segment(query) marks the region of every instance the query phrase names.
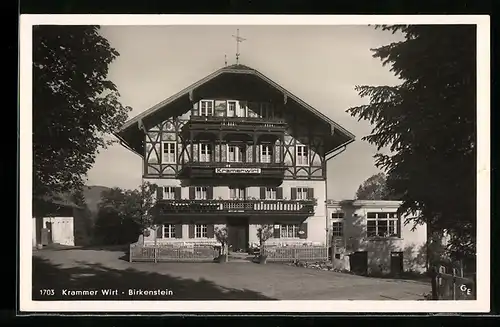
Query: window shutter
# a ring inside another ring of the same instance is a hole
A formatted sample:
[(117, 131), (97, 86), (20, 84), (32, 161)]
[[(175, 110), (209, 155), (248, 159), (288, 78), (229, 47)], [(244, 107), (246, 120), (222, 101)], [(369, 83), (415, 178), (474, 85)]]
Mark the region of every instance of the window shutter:
[(398, 219), (396, 223), (397, 223), (397, 237), (400, 238), (401, 238), (402, 233), (401, 232), (401, 226), (402, 228), (401, 223), (402, 221), (401, 216), (402, 215), (398, 214)]
[(260, 187), (260, 199), (265, 199), (266, 197), (265, 198), (266, 188), (264, 187)]
[(240, 148), (241, 154), (242, 155), (241, 160), (243, 162), (247, 162), (247, 155), (246, 148), (248, 148), (244, 145), (243, 144)]
[(213, 188), (214, 187), (211, 186), (207, 187), (207, 199), (213, 199)]
[(183, 237), (182, 232), (182, 226), (184, 225), (180, 224), (176, 224), (175, 227), (175, 235), (177, 239), (181, 239)]
[(212, 224), (208, 224), (207, 227), (207, 238), (214, 238), (214, 225)]
[(191, 238), (191, 239), (195, 237), (195, 225), (193, 224), (189, 224), (189, 238)]
[(157, 196), (157, 200), (163, 199), (163, 194), (164, 188), (162, 187), (157, 187), (156, 190)]
[[(280, 235), (281, 225), (277, 223), (274, 223), (273, 228), (273, 238), (280, 238)], [(276, 228), (277, 227), (279, 228)]]
[(297, 189), (295, 188), (291, 188), (291, 198), (292, 200), (296, 200), (297, 198)]
[(298, 234), (299, 238), (303, 239), (307, 239), (307, 230), (308, 232), (307, 223), (305, 222), (301, 224), (300, 223), (299, 230)]
[(194, 116), (198, 116), (199, 114), (199, 110), (200, 102), (199, 102), (195, 104), (194, 103), (192, 110), (192, 115)]
[(181, 187), (175, 187), (174, 192), (174, 197), (176, 200), (180, 200), (181, 198)]
[(163, 238), (163, 225), (161, 225), (157, 228), (156, 233), (156, 238), (159, 239)]
[(313, 198), (314, 200), (314, 188), (308, 188), (307, 193), (308, 191), (308, 199), (312, 200)]
[(276, 198), (279, 199), (283, 199), (283, 191), (282, 187), (278, 187), (276, 190)]
[(189, 199), (195, 199), (195, 187), (191, 186), (189, 188)]

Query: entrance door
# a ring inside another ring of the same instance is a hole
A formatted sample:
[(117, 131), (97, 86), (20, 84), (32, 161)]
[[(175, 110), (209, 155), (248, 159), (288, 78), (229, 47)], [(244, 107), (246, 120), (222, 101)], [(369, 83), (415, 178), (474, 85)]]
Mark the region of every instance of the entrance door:
[(240, 224), (232, 223), (227, 225), (228, 231), (228, 244), (230, 251), (239, 252), (246, 252), (248, 249), (248, 224)]
[(350, 257), (350, 263), (351, 271), (357, 274), (365, 275), (367, 274), (368, 262), (367, 252), (365, 251), (354, 252)]
[(391, 252), (391, 263), (390, 261), (391, 269), (391, 274), (396, 275), (398, 275), (402, 273), (403, 271), (403, 252)]

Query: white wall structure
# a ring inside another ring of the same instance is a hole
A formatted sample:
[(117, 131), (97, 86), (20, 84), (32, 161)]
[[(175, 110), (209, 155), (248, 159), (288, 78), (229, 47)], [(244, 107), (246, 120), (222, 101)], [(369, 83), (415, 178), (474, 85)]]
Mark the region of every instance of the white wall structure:
[(414, 226), (413, 223), (405, 224), (405, 217), (401, 217), (397, 212), (401, 204), (399, 201), (381, 201), (361, 200), (337, 201), (329, 200), (327, 206), (327, 216), (329, 221), (330, 235), (336, 238), (336, 247), (337, 257), (358, 255), (362, 254), (366, 256), (368, 272), (388, 273), (397, 269), (397, 261), (402, 259), (402, 270), (407, 271), (415, 271), (422, 272), (426, 270), (427, 236), (426, 224)]
[[(248, 227), (248, 241), (249, 245), (254, 245), (258, 244), (257, 229), (260, 223), (271, 224), (294, 224), (307, 223), (307, 238), (291, 237), (293, 238), (282, 237), (276, 238), (272, 237), (265, 243), (271, 245), (292, 245), (296, 244), (319, 245), (326, 245), (327, 241), (327, 223), (325, 210), (326, 192), (326, 181), (296, 180), (285, 180), (279, 185), (283, 191), (283, 199), (291, 199), (291, 189), (295, 187), (313, 188), (317, 203), (314, 209), (314, 216), (310, 216), (306, 220), (302, 221), (295, 217), (291, 218), (281, 217), (266, 217), (266, 221), (256, 222), (256, 219), (251, 218)], [(190, 219), (178, 222), (177, 228), (181, 227), (182, 233), (175, 238), (156, 238), (156, 231), (151, 229), (149, 235), (144, 237), (144, 242), (148, 244), (161, 243), (192, 243), (217, 244), (216, 238), (202, 239), (194, 239), (189, 237), (189, 227)], [(181, 181), (177, 179), (164, 179), (144, 178), (144, 182), (154, 183), (159, 187), (181, 187), (181, 193), (181, 199), (189, 199), (189, 187), (182, 187), (181, 186)], [(213, 189), (213, 199), (229, 199), (230, 191), (228, 186), (215, 186)], [(217, 219), (213, 217), (205, 217), (201, 216), (195, 218), (198, 222), (206, 220), (207, 223), (214, 223), (214, 228), (226, 226), (226, 217), (222, 216)], [(256, 186), (246, 187), (246, 194), (248, 198), (259, 198), (259, 194), (260, 188)]]
[(40, 232), (38, 229), (50, 227), (51, 243), (62, 244), (60, 245), (75, 246), (74, 227), (74, 217), (43, 217), (41, 220), (43, 225), (37, 226), (36, 222), (36, 218), (32, 218), (33, 224), (32, 240), (33, 246), (35, 246), (42, 241), (37, 240), (37, 236)]

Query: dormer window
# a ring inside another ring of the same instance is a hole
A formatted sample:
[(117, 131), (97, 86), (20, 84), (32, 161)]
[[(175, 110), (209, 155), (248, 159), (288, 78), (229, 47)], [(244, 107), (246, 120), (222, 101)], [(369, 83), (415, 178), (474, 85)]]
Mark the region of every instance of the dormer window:
[(199, 113), (200, 111), (200, 116), (213, 116), (214, 114), (214, 104), (213, 100), (204, 100), (200, 101), (200, 106)]

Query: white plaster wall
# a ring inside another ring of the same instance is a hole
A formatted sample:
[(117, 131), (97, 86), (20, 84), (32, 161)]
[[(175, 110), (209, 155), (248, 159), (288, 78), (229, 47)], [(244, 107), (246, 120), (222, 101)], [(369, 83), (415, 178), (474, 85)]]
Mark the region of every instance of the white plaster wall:
[[(266, 244), (276, 244), (274, 243), (287, 244), (306, 243), (325, 244), (327, 237), (327, 223), (325, 207), (326, 195), (326, 181), (294, 180), (284, 180), (280, 186), (283, 190), (283, 199), (291, 199), (291, 188), (296, 187), (301, 187), (314, 188), (314, 196), (317, 200), (317, 204), (315, 207), (315, 214), (304, 221), (308, 223), (308, 235), (307, 239), (269, 239)], [(179, 179), (143, 179), (159, 186), (164, 186), (181, 187), (181, 183)], [(229, 186), (215, 186), (213, 189), (213, 195), (214, 199), (229, 199)], [(249, 243), (258, 242), (256, 234), (257, 225), (249, 224)], [(247, 197), (260, 198), (260, 187), (247, 187)], [(162, 240), (162, 242), (189, 241), (194, 241), (188, 238), (188, 225), (183, 225), (183, 238), (175, 240)], [(182, 187), (181, 190), (181, 196), (184, 200), (189, 198), (189, 187)], [(154, 242), (153, 233), (148, 237), (144, 238), (146, 242)], [(277, 220), (275, 217), (270, 217), (270, 222), (273, 223)], [(291, 220), (290, 223), (296, 223), (296, 220)], [(283, 223), (287, 222), (280, 219), (279, 219)]]
[(413, 224), (404, 225), (405, 217), (401, 217), (401, 237), (397, 238), (367, 238), (366, 234), (367, 218), (367, 212), (396, 212), (398, 208), (393, 206), (382, 207), (378, 206), (350, 207), (351, 206), (337, 206), (328, 206), (327, 213), (330, 229), (332, 222), (332, 212), (341, 211), (345, 212), (344, 225), (344, 240), (345, 248), (340, 251), (345, 250), (346, 254), (357, 251), (367, 251), (369, 269), (374, 270), (390, 270), (390, 258), (391, 252), (403, 252), (403, 266), (404, 270), (425, 271), (425, 249), (427, 241), (427, 230), (425, 225), (420, 225), (416, 226), (415, 230), (412, 230)]
[(74, 221), (73, 217), (43, 217), (43, 224), (42, 228), (45, 228), (47, 222), (52, 222), (52, 242), (64, 245), (74, 246)]

